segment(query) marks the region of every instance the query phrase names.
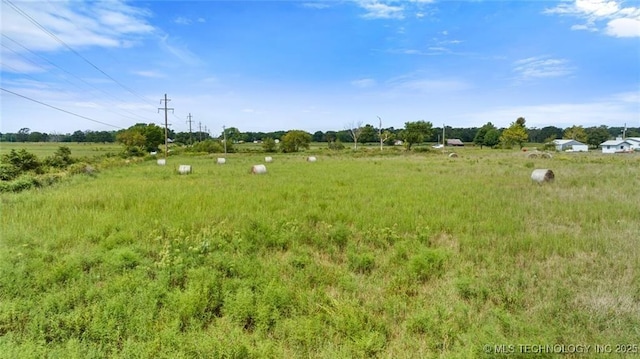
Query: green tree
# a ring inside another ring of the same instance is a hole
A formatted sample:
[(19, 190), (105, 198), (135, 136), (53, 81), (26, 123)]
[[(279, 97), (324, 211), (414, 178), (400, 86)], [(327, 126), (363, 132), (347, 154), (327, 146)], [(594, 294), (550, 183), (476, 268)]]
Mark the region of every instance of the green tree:
[(324, 140), (324, 136), (325, 136), (323, 132), (321, 131), (316, 131), (313, 135), (312, 137), (312, 141), (315, 142), (323, 142)]
[(154, 124), (144, 124), (140, 123), (118, 133), (116, 137), (117, 141), (125, 145), (126, 149), (130, 151), (133, 147), (137, 147), (145, 151), (156, 151), (160, 144), (164, 143), (164, 129)]
[(563, 136), (564, 139), (571, 139), (582, 142), (582, 143), (586, 143), (588, 138), (587, 134), (585, 130), (582, 126), (575, 126), (565, 129)]
[(609, 141), (610, 135), (605, 125), (598, 127), (591, 127), (586, 129), (585, 131), (587, 135), (587, 139), (586, 143), (593, 148), (597, 148), (602, 142)]
[(84, 142), (85, 140), (85, 134), (83, 131), (77, 130), (79, 131), (75, 131), (71, 136), (71, 141), (76, 142)]
[(430, 137), (433, 129), (431, 122), (419, 121), (414, 122), (405, 122), (405, 129), (402, 133), (402, 138), (408, 150), (410, 150), (413, 145), (421, 143), (425, 140), (423, 139)]
[(493, 147), (497, 146), (500, 142), (501, 132), (497, 129), (493, 128), (495, 129), (491, 129), (485, 134), (484, 139), (484, 145), (488, 147)]
[(475, 145), (479, 145), (481, 149), (484, 146), (490, 146), (485, 141), (487, 133), (491, 130), (496, 130), (496, 127), (490, 122), (489, 122), (483, 126), (477, 131), (473, 141)]
[(268, 137), (263, 140), (262, 146), (265, 152), (275, 152), (277, 148), (276, 143), (274, 139), (270, 137)]
[(366, 124), (362, 129), (359, 138), (360, 143), (368, 143), (375, 142), (378, 138), (378, 130), (371, 125), (370, 124)]
[(282, 138), (280, 143), (280, 147), (283, 152), (298, 152), (301, 148), (308, 149), (312, 138), (311, 134), (301, 130), (291, 130), (286, 133)]
[(21, 128), (16, 135), (16, 138), (17, 142), (27, 142), (29, 137), (30, 129), (28, 128)]
[(521, 149), (524, 143), (528, 140), (528, 135), (525, 126), (525, 120), (523, 117), (519, 117), (515, 122), (511, 123), (510, 127), (504, 130), (500, 138), (500, 141), (504, 147), (508, 148), (512, 148), (516, 143)]

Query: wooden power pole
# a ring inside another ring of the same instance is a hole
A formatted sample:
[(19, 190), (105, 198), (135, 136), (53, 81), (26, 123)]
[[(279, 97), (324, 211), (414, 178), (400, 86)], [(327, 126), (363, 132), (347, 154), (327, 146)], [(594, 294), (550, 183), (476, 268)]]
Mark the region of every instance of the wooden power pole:
[(163, 99), (160, 100), (160, 104), (164, 101), (164, 108), (158, 108), (158, 113), (160, 110), (164, 110), (165, 118), (165, 157), (164, 155), (165, 160), (167, 159), (168, 155), (168, 112), (170, 109), (173, 113), (174, 109), (173, 108), (169, 108), (167, 107), (169, 99), (167, 98), (167, 94), (165, 94)]

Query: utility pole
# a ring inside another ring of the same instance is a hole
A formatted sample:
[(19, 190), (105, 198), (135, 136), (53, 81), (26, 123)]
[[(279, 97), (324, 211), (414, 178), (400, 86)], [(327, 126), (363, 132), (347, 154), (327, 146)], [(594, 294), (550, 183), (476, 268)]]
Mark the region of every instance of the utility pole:
[(383, 146), (382, 129), (382, 121), (380, 117), (381, 116), (377, 116), (379, 120), (379, 132), (380, 146), (380, 150), (383, 151)]
[(200, 143), (202, 140), (202, 126), (201, 122), (198, 122), (199, 126), (199, 131), (198, 136)]
[(209, 139), (209, 133), (206, 125), (204, 126), (205, 140)]
[(189, 144), (192, 145), (192, 117), (190, 113), (189, 114), (187, 117), (189, 119), (186, 121), (189, 125), (189, 129), (190, 139)]
[(174, 109), (173, 108), (169, 108), (167, 107), (169, 99), (167, 98), (167, 94), (165, 94), (163, 99), (160, 100), (160, 104), (164, 101), (164, 108), (158, 108), (158, 113), (160, 110), (164, 110), (165, 116), (165, 160), (167, 159), (168, 155), (168, 112), (170, 109), (173, 113)]
[(224, 151), (225, 155), (227, 153), (226, 138), (226, 129), (224, 125), (223, 126), (223, 137)]

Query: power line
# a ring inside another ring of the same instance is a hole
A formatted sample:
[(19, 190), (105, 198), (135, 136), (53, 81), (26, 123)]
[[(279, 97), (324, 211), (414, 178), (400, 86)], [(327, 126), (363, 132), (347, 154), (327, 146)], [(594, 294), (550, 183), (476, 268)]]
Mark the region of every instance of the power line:
[(97, 123), (120, 129), (122, 129), (122, 127), (114, 125), (100, 121), (81, 115), (72, 112), (67, 110), (62, 109), (52, 105), (39, 101), (24, 95), (19, 94), (15, 92), (0, 87), (0, 90), (4, 91), (23, 98), (34, 102), (54, 109), (74, 116), (91, 121)]
[[(35, 56), (38, 57), (53, 66), (67, 74), (75, 78), (88, 86), (93, 88), (101, 92), (116, 101), (122, 101), (122, 100), (93, 85), (76, 75), (68, 71), (49, 60), (43, 56), (35, 53), (15, 40), (8, 36), (4, 34), (1, 35), (6, 38), (22, 48), (26, 51)], [(6, 48), (16, 54), (24, 58), (35, 65), (41, 68), (41, 66), (25, 56), (20, 54), (14, 50), (8, 47), (2, 42), (2, 46)], [(135, 113), (125, 109), (121, 109), (121, 110), (130, 114), (138, 117), (138, 121), (141, 119), (148, 122), (152, 122), (151, 120)], [(34, 78), (30, 76), (19, 71), (14, 71), (30, 77), (35, 80)], [(65, 79), (68, 83), (72, 85), (77, 87), (77, 85)], [(130, 118), (135, 120), (136, 119), (120, 114), (121, 116)]]
[(89, 60), (83, 56), (46, 28), (24, 11), (14, 4), (9, 0), (2, 0), (9, 4), (14, 10), (27, 19), (36, 26), (44, 32), (83, 60), (88, 64), (124, 89), (134, 95), (138, 97), (144, 101), (148, 101), (148, 100), (123, 84), (118, 81)]

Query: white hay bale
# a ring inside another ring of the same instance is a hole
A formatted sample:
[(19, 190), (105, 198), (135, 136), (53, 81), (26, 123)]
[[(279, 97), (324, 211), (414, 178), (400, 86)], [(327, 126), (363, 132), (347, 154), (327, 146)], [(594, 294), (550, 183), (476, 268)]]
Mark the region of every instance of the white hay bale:
[(266, 156), (265, 158), (265, 162), (268, 163), (269, 163), (273, 162), (273, 158), (270, 156)]
[(155, 151), (153, 151), (151, 152), (150, 153), (151, 156), (156, 156), (157, 154), (157, 152)]
[(190, 165), (180, 165), (179, 164), (178, 173), (182, 175), (183, 174), (190, 174), (192, 171), (192, 169)]
[(451, 153), (447, 156), (450, 158), (456, 158), (459, 156), (455, 153)]
[(548, 169), (534, 169), (531, 175), (531, 179), (539, 184), (541, 184), (547, 182), (552, 182), (555, 177), (554, 172)]
[(251, 173), (254, 174), (265, 174), (267, 173), (267, 169), (265, 165), (261, 164), (256, 165), (252, 166)]
[(316, 162), (317, 160), (318, 159), (314, 156), (310, 156), (308, 157), (307, 158), (307, 162)]
[(166, 159), (158, 159), (157, 162), (157, 164), (162, 166), (166, 165)]
[(217, 158), (217, 164), (224, 164), (226, 163), (226, 159), (224, 158)]

